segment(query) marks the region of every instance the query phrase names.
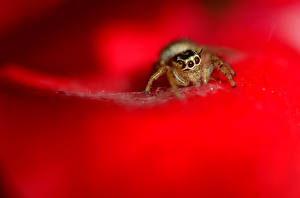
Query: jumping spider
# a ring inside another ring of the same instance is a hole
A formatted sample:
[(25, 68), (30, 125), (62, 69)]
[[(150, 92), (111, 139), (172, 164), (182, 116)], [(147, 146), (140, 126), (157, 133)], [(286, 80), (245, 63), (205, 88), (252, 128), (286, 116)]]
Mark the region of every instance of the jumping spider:
[(152, 83), (165, 73), (168, 80), (175, 94), (179, 97), (181, 97), (180, 93), (177, 86), (188, 86), (191, 82), (197, 86), (201, 86), (201, 80), (205, 86), (209, 80), (214, 79), (210, 76), (216, 67), (226, 76), (230, 83), (233, 88), (236, 86), (233, 76), (235, 76), (235, 72), (233, 70), (230, 66), (207, 47), (199, 46), (193, 42), (188, 40), (180, 40), (172, 43), (164, 48), (161, 53), (159, 60), (155, 64), (154, 71), (149, 80), (147, 85), (145, 89), (145, 93), (149, 93)]

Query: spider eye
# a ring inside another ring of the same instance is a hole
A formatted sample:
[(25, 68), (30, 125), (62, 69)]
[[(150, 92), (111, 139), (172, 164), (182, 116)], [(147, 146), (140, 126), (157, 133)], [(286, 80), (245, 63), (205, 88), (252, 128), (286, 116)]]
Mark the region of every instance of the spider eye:
[(195, 63), (198, 64), (199, 64), (200, 60), (199, 57), (196, 57), (195, 59)]
[(186, 65), (183, 61), (179, 60), (178, 63), (183, 66), (182, 67), (183, 69)]
[(193, 61), (189, 61), (188, 64), (189, 67), (193, 67), (194, 66), (194, 62)]

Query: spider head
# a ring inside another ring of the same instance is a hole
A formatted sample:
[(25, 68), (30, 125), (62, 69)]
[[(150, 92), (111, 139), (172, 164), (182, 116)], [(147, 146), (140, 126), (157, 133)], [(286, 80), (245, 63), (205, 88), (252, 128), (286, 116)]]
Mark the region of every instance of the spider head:
[(178, 65), (180, 66), (183, 71), (187, 71), (194, 70), (198, 67), (200, 66), (201, 62), (201, 58), (200, 53), (201, 55), (202, 49), (198, 54), (196, 51), (192, 50), (189, 49), (175, 56), (175, 60)]

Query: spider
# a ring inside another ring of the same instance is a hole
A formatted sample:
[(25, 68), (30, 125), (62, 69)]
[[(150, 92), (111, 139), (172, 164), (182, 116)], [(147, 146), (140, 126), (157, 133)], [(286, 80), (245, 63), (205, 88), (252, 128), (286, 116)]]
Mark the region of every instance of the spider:
[(153, 82), (163, 75), (166, 74), (168, 80), (174, 92), (179, 98), (182, 97), (178, 89), (178, 86), (187, 86), (191, 83), (198, 87), (201, 85), (201, 80), (205, 86), (209, 81), (214, 79), (210, 76), (216, 67), (221, 71), (223, 75), (225, 75), (229, 81), (232, 87), (235, 88), (236, 84), (233, 78), (236, 74), (230, 66), (213, 52), (208, 47), (200, 46), (189, 40), (179, 40), (170, 44), (164, 48), (160, 54), (160, 58), (154, 65), (154, 70), (149, 80), (145, 89), (145, 93), (149, 93)]

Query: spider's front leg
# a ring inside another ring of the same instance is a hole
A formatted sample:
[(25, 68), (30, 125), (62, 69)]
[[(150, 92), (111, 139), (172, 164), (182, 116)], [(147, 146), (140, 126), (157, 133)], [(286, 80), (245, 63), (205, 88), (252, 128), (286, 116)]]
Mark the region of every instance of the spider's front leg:
[(213, 55), (212, 60), (214, 64), (214, 66), (216, 66), (222, 73), (222, 74), (226, 76), (230, 83), (233, 88), (237, 87), (236, 86), (236, 84), (234, 80), (233, 79), (234, 75), (235, 77), (236, 75), (233, 69), (225, 62), (220, 58), (218, 56), (214, 56)]
[(168, 68), (168, 66), (164, 65), (160, 65), (159, 63), (155, 66), (159, 69), (155, 70), (157, 71), (153, 73), (148, 81), (147, 85), (144, 92), (147, 94), (150, 92), (150, 88), (151, 88), (153, 82), (159, 78), (161, 76), (167, 72)]
[(176, 76), (174, 76), (174, 73), (172, 69), (170, 68), (168, 68), (167, 73), (167, 78), (173, 90), (173, 91), (178, 98), (182, 98), (182, 96), (178, 89), (176, 81)]
[(202, 77), (202, 80), (204, 85), (206, 85), (211, 78), (211, 75), (214, 69), (214, 65), (212, 64), (204, 64), (202, 70), (202, 75), (201, 73)]

